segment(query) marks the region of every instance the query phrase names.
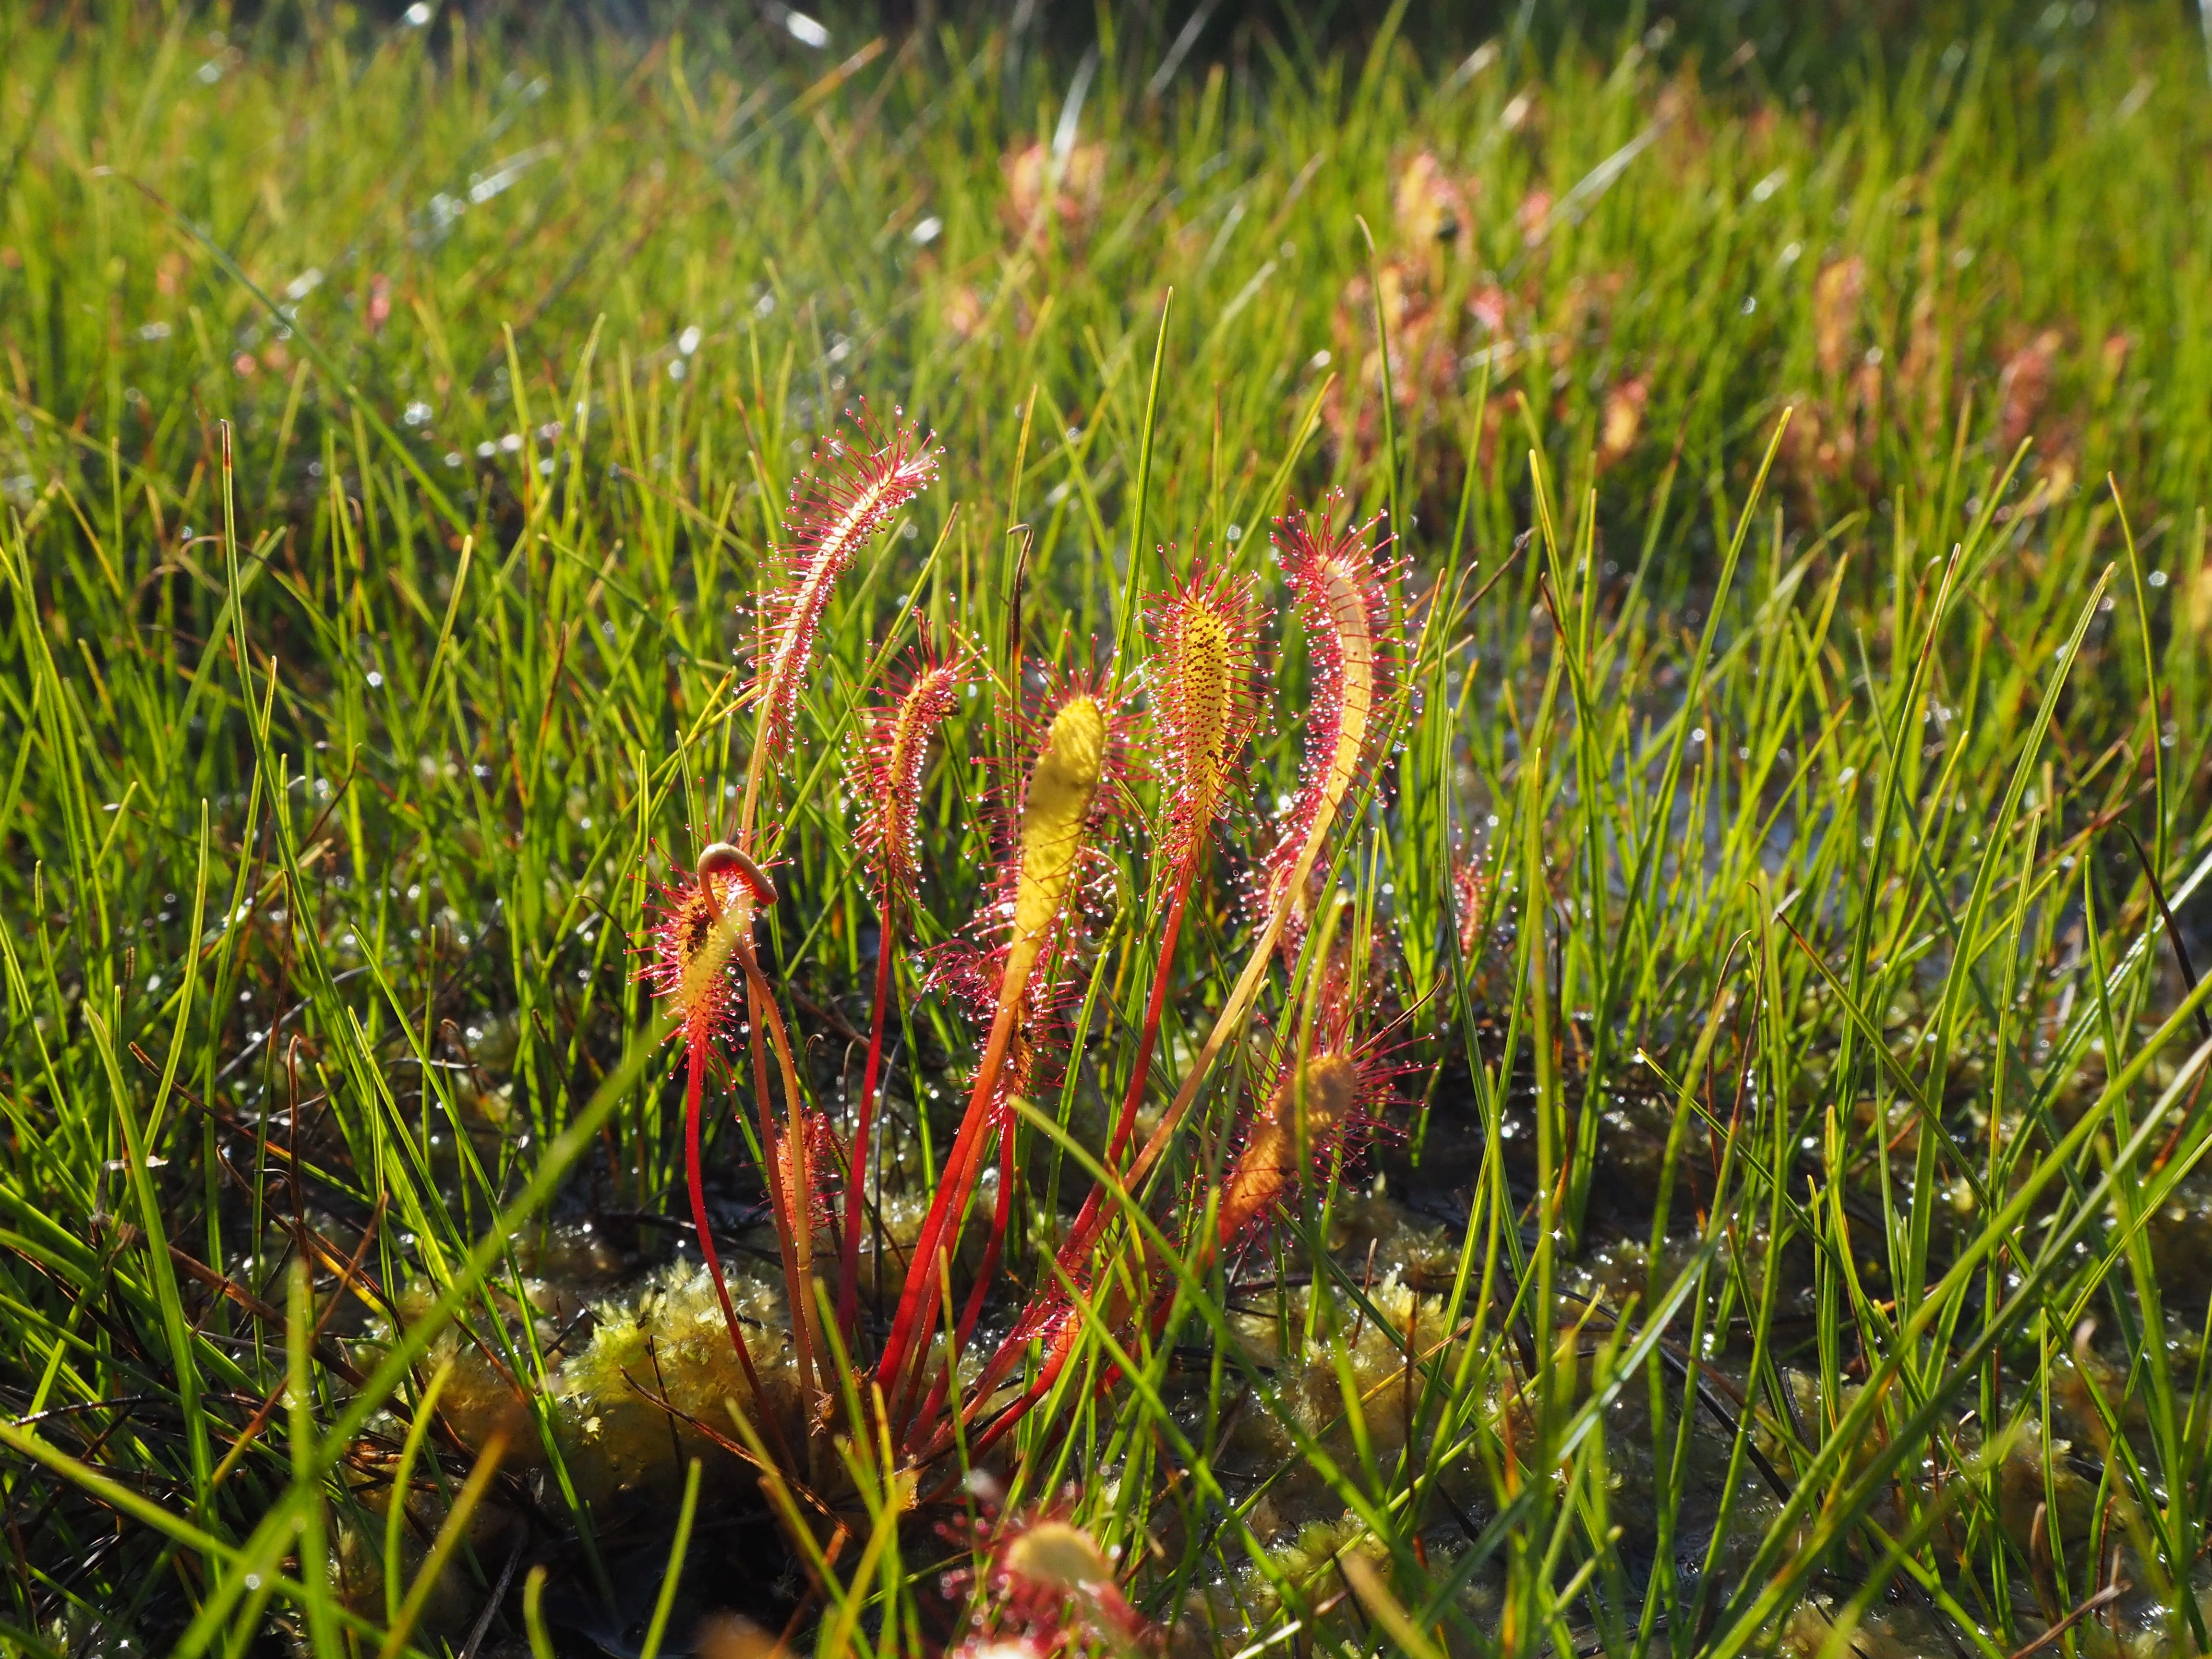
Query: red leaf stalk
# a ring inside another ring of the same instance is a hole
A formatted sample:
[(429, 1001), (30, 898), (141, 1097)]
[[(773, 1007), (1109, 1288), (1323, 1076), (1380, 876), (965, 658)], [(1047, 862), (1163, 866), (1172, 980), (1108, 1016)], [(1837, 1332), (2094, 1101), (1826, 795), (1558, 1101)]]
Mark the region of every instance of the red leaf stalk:
[[(896, 421), (886, 434), (874, 427), (863, 404), (855, 420), (857, 445), (840, 431), (816, 453), (811, 473), (793, 484), (784, 581), (763, 604), (761, 638), (751, 696), (758, 710), (757, 738), (749, 764), (737, 841), (741, 854), (753, 849), (760, 793), (771, 757), (787, 750), (793, 736), (797, 703), (831, 591), (858, 551), (935, 477), (938, 455), (933, 445)], [(739, 898), (737, 954), (746, 983), (751, 1072), (769, 1193), (791, 1310), (796, 1367), (803, 1398), (810, 1389), (820, 1338), (811, 1291), (813, 1187), (802, 1096), (781, 1009), (751, 949), (752, 898)], [(775, 1053), (787, 1119), (781, 1143), (770, 1104), (763, 1029)]]
[(991, 1133), (1003, 1113), (1002, 1076), (1032, 973), (1060, 920), (1075, 879), (1109, 770), (1113, 734), (1109, 707), (1100, 696), (1079, 687), (1066, 696), (1047, 728), (1044, 743), (1026, 782), (1019, 815), (1019, 860), (1010, 939), (994, 1015), (963, 1118), (920, 1234), (877, 1373), (887, 1399), (897, 1399), (937, 1298), (939, 1270), (977, 1183)]
[(878, 893), (878, 949), (867, 1058), (848, 1154), (837, 1322), (848, 1352), (853, 1342), (857, 1311), (858, 1254), (864, 1198), (863, 1168), (869, 1156), (902, 902), (910, 896), (918, 878), (918, 826), (924, 771), (931, 735), (957, 705), (965, 672), (958, 660), (933, 661), (926, 641), (921, 661), (904, 690), (875, 715), (854, 780), (854, 795), (862, 804), (859, 837), (862, 854), (875, 872)]
[[(702, 852), (700, 867), (702, 890), (726, 874), (733, 882), (726, 924), (730, 955), (742, 972), (746, 991), (748, 1043), (759, 1133), (792, 1320), (795, 1367), (802, 1399), (808, 1396), (819, 1339), (811, 1291), (813, 1194), (804, 1103), (781, 1012), (753, 950), (752, 930), (757, 909), (777, 902), (777, 890), (751, 857), (738, 847), (719, 842)], [(779, 1130), (771, 1107), (763, 1033), (764, 1027), (774, 1046), (780, 1069), (787, 1123)]]
[(1370, 548), (1371, 526), (1348, 523), (1333, 532), (1329, 522), (1344, 503), (1340, 495), (1331, 493), (1318, 524), (1295, 507), (1277, 523), (1273, 538), (1292, 586), (1307, 638), (1313, 689), (1301, 787), (1269, 864), (1267, 920), (1238, 979), (1170, 1107), (1130, 1167), (1126, 1182), (1137, 1187), (1165, 1152), (1220, 1050), (1240, 1026), (1265, 981), (1275, 951), (1289, 929), (1304, 927), (1305, 895), (1320, 854), (1374, 744), (1376, 725), (1396, 660), (1398, 644), (1389, 622), (1382, 569)]
[[(749, 904), (738, 953), (747, 989), (749, 1056), (770, 1201), (791, 1315), (796, 1371), (802, 1399), (811, 1399), (816, 1353), (822, 1345), (811, 1291), (814, 1192), (803, 1097), (787, 1031), (772, 988), (760, 969), (750, 943), (750, 912)], [(763, 1029), (775, 1051), (786, 1110), (784, 1124), (777, 1125), (771, 1106)]]
[[(1066, 960), (1065, 930), (1032, 974), (999, 1078), (1000, 1184), (983, 1258), (965, 1306), (955, 1322), (951, 1352), (963, 1350), (978, 1324), (1000, 1260), (1010, 1217), (1014, 1177), (1014, 1138), (1004, 1132), (1014, 1115), (1013, 1099), (1031, 1097), (1051, 1032), (1075, 988), (1057, 973)], [(955, 945), (943, 949), (939, 979), (988, 1020), (996, 1013), (1005, 953), (972, 953)], [(940, 1437), (945, 1433), (939, 1413), (951, 1389), (951, 1371), (939, 1369), (921, 1411), (910, 1414), (913, 1422)], [(1004, 1374), (1001, 1369), (982, 1391), (988, 1395)], [(1000, 1367), (1005, 1344), (989, 1364)], [(1027, 1335), (1018, 1341), (1009, 1338), (1018, 1355)]]
[[(1209, 574), (1201, 564), (1158, 603), (1151, 619), (1153, 653), (1148, 668), (1156, 745), (1165, 779), (1167, 813), (1162, 849), (1170, 886), (1158, 957), (1126, 1091), (1103, 1161), (1109, 1170), (1118, 1168), (1133, 1133), (1149, 1078), (1188, 898), (1206, 853), (1212, 829), (1240, 785), (1247, 747), (1258, 721), (1257, 606), (1250, 578)], [(1061, 1264), (1078, 1282), (1087, 1283), (1087, 1258), (1106, 1220), (1103, 1190), (1093, 1188), (1061, 1248)]]
[[(1206, 1273), (1218, 1249), (1233, 1248), (1264, 1228), (1291, 1191), (1310, 1177), (1324, 1175), (1338, 1154), (1355, 1157), (1396, 1072), (1368, 1045), (1352, 1042), (1350, 1007), (1339, 1003), (1322, 1012), (1328, 1046), (1304, 1055), (1285, 1054), (1267, 1102), (1255, 1114), (1222, 1186), (1216, 1227), (1201, 1237), (1190, 1266), (1193, 1273)], [(1024, 1320), (980, 1379), (971, 1395), (969, 1455), (978, 1459), (1054, 1389), (1077, 1346), (1079, 1309), (1061, 1288), (1043, 1320)], [(971, 1424), (1028, 1343), (1039, 1334), (1048, 1335), (1046, 1358), (1031, 1387), (977, 1433)], [(1175, 1280), (1158, 1261), (1139, 1261), (1136, 1268), (1156, 1337), (1170, 1310)], [(1134, 1310), (1127, 1291), (1118, 1289), (1097, 1314), (1110, 1328), (1122, 1325)], [(1087, 1258), (1066, 1282), (1079, 1288), (1096, 1275)], [(1101, 1371), (1097, 1386), (1107, 1387), (1119, 1372), (1110, 1366)], [(1202, 1216), (1205, 1207), (1194, 1200), (1191, 1213)]]
[(698, 1244), (755, 1406), (787, 1460), (781, 1429), (770, 1413), (732, 1303), (714, 1243), (703, 1193), (701, 1142), (705, 1080), (733, 1012), (730, 969), (737, 946), (735, 919), (718, 890), (726, 883), (766, 883), (750, 860), (724, 842), (704, 848), (690, 884), (670, 889), (639, 975), (657, 997), (675, 1006), (686, 1054), (685, 1151), (687, 1187)]
[[(1300, 791), (1269, 864), (1267, 920), (1249, 961), (1173, 1101), (1125, 1179), (1134, 1188), (1164, 1153), (1215, 1060), (1255, 1000), (1344, 801), (1361, 772), (1395, 653), (1380, 568), (1370, 547), (1370, 526), (1351, 523), (1340, 495), (1331, 494), (1318, 524), (1295, 507), (1277, 524), (1273, 539), (1295, 593), (1306, 634), (1312, 687)], [(1195, 580), (1162, 611), (1160, 659), (1184, 668), (1158, 715), (1179, 785), (1170, 821), (1171, 855), (1194, 860), (1220, 800), (1200, 793), (1208, 779), (1218, 792), (1250, 729), (1248, 724), (1232, 744), (1208, 744), (1207, 735), (1234, 726), (1243, 710), (1208, 721), (1204, 710), (1225, 707), (1215, 686), (1237, 676), (1207, 677), (1209, 632), (1192, 623), (1201, 605), (1219, 618), (1231, 641), (1249, 635), (1235, 624), (1237, 604)], [(1116, 1167), (1141, 1094), (1164, 993), (1164, 980), (1182, 915), (1180, 901), (1172, 902), (1136, 1069), (1106, 1163)], [(1103, 1188), (1094, 1188), (1060, 1248), (1058, 1260), (1071, 1285), (1087, 1285), (1098, 1240), (1110, 1219)], [(994, 1386), (1039, 1328), (1063, 1329), (1075, 1312), (1066, 1294), (1055, 1287), (986, 1366), (985, 1382)], [(1048, 1376), (1056, 1376), (1064, 1352), (1047, 1364)], [(1177, 871), (1185, 891), (1194, 863)], [(1331, 520), (1341, 514), (1346, 524), (1332, 532)]]
[(1160, 758), (1166, 769), (1168, 816), (1162, 849), (1169, 871), (1170, 893), (1158, 963), (1126, 1095), (1107, 1150), (1106, 1167), (1117, 1167), (1132, 1133), (1148, 1078), (1187, 900), (1216, 823), (1238, 783), (1247, 746), (1257, 721), (1255, 607), (1250, 579), (1231, 576), (1210, 578), (1201, 564), (1157, 607), (1152, 621), (1152, 702)]

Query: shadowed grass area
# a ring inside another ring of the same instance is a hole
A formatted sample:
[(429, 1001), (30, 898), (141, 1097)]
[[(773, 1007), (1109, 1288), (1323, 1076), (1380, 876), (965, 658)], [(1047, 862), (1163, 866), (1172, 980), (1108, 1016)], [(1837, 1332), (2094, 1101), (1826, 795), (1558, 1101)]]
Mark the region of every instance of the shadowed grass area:
[[(2135, 1655), (2212, 1644), (2212, 1207), (2206, 800), (2212, 285), (2203, 41), (2180, 14), (2058, 6), (2006, 32), (1899, 46), (1840, 107), (1771, 102), (1754, 69), (1649, 33), (1417, 50), (1385, 19), (1354, 50), (1267, 26), (1135, 28), (1070, 60), (1005, 24), (885, 35), (778, 9), (659, 33), (270, 15), (253, 27), (122, 6), (0, 21), (0, 1492), (7, 1518), (0, 1642), (27, 1652), (747, 1653), (753, 1639), (838, 1656), (1018, 1641), (1082, 1653)], [(794, 485), (860, 398), (936, 435), (937, 471), (830, 589), (788, 738), (739, 828)], [(1071, 684), (1101, 700), (1034, 996), (1023, 1002), (973, 1199), (947, 1206), (941, 1273), (910, 1262), (987, 1046), (1026, 787)], [(773, 878), (741, 1033), (702, 1078), (702, 1194), (731, 1297), (703, 1274), (686, 1176), (680, 975), (640, 982), (662, 898), (726, 838)], [(1186, 735), (1242, 616), (1193, 645), (1152, 612), (1199, 561), (1255, 606), (1256, 736), (1218, 757), (1226, 808), (1190, 829)], [(870, 866), (868, 720), (924, 640), (966, 676), (912, 778), (915, 863), (896, 888)], [(1277, 520), (1330, 492), (1387, 526), (1327, 569)], [(1373, 696), (1303, 872), (1315, 787), (1363, 683)], [(755, 1024), (789, 1032), (797, 1098), (744, 1054)], [(839, 1175), (864, 1091), (878, 1126)]]

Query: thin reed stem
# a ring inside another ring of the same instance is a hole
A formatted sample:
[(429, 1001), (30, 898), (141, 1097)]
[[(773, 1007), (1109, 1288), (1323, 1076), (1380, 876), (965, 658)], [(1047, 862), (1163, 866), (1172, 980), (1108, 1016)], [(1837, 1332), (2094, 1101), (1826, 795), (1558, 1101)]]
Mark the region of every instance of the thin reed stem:
[(879, 896), (879, 933), (869, 1043), (862, 1085), (848, 1150), (847, 1186), (843, 1205), (837, 1322), (841, 1337), (850, 1352), (856, 1325), (858, 1255), (861, 1218), (865, 1205), (863, 1170), (871, 1142), (874, 1106), (880, 1075), (896, 938), (895, 895), (887, 885)]
[(756, 1413), (763, 1419), (787, 1464), (791, 1454), (780, 1426), (769, 1406), (731, 1297), (714, 1239), (704, 1197), (701, 1141), (704, 1086), (708, 1060), (706, 1042), (696, 1039), (687, 1042), (685, 1158), (688, 1191), (698, 1244), (717, 1296), (729, 1335), (750, 1390)]
[[(1196, 851), (1185, 863), (1177, 878), (1163, 927), (1158, 958), (1125, 1095), (1109, 1144), (1105, 1163), (1109, 1169), (1117, 1167), (1132, 1136), (1149, 1078), (1150, 1062), (1156, 1048), (1165, 1000), (1172, 979), (1176, 946), (1189, 893), (1203, 855)], [(1099, 1194), (1095, 1191), (1085, 1205), (1086, 1212), (1095, 1206)]]
[[(790, 1310), (798, 1380), (803, 1398), (813, 1389), (817, 1347), (811, 1289), (811, 1204), (803, 1103), (781, 1016), (748, 938), (743, 938), (738, 952), (746, 979), (748, 1003), (748, 1042), (760, 1135)], [(771, 1106), (764, 1030), (775, 1052), (785, 1099), (787, 1123), (780, 1141)]]
[(963, 1216), (975, 1184), (982, 1146), (994, 1118), (997, 1089), (1016, 1024), (1021, 995), (1037, 955), (1036, 940), (1018, 940), (1007, 965), (993, 1024), (963, 1121), (916, 1243), (912, 1264), (876, 1373), (887, 1399), (898, 1399), (906, 1366), (918, 1347), (918, 1323), (935, 1293), (938, 1263), (947, 1233), (948, 1218)]

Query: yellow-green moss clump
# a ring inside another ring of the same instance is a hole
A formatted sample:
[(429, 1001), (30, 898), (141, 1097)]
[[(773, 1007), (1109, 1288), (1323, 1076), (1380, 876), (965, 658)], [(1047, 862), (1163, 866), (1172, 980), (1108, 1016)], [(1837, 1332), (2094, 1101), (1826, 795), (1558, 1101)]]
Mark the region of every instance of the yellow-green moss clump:
[(556, 1431), (564, 1462), (580, 1495), (596, 1502), (621, 1493), (678, 1492), (690, 1457), (715, 1455), (717, 1441), (738, 1440), (733, 1409), (757, 1426), (774, 1415), (790, 1438), (798, 1438), (799, 1407), (783, 1298), (759, 1279), (732, 1274), (728, 1287), (767, 1399), (755, 1400), (731, 1342), (712, 1282), (702, 1267), (685, 1262), (664, 1269), (631, 1294), (599, 1304), (592, 1335), (552, 1377)]

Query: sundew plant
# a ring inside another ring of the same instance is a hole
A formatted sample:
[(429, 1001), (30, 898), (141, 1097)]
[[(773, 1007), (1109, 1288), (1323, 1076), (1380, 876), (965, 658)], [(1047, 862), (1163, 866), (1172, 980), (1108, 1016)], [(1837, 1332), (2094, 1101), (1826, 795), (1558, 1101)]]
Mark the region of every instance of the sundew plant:
[(1224, 1656), (2147, 1659), (2212, 1648), (2212, 953), (2211, 708), (2212, 123), (2197, 19), (2121, 5), (1899, 12), (1826, 75), (1790, 21), (1512, 12), (1495, 34), (1401, 5), (1369, 18), (1261, 6), (889, 13), (108, 6), (0, 9), (0, 1649), (27, 1654)]

